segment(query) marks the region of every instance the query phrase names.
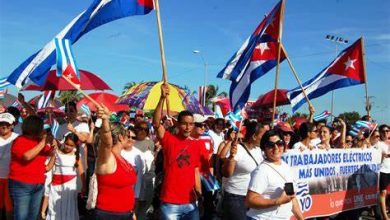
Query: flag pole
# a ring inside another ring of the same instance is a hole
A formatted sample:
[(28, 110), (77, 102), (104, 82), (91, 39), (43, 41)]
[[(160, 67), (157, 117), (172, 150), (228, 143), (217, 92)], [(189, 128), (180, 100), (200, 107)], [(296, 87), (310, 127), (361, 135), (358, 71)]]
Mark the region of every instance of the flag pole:
[[(160, 48), (160, 52), (162, 67), (163, 74), (162, 79), (164, 83), (168, 83), (167, 74), (167, 68), (165, 54), (163, 39), (162, 29), (160, 12), (159, 1), (160, 0), (153, 0), (154, 4), (154, 8), (156, 11), (157, 23), (159, 39)], [(169, 98), (167, 97), (166, 102), (167, 114), (169, 117), (169, 105)]]
[(368, 117), (370, 117), (370, 108), (369, 104), (368, 87), (368, 81), (366, 71), (365, 53), (364, 44), (364, 39), (365, 38), (361, 37), (361, 44), (362, 56), (363, 68), (365, 84), (366, 101), (366, 109)]
[(282, 25), (284, 18), (284, 10), (285, 4), (284, 0), (282, 0), (281, 5), (281, 12), (280, 14), (279, 25), (278, 44), (277, 63), (275, 80), (273, 105), (272, 120), (272, 128), (274, 123), (276, 111), (276, 107), (277, 93), (278, 85), (280, 70), (280, 66), (281, 48), (281, 43), (282, 29), (283, 31)]
[(281, 45), (282, 48), (288, 62), (289, 66), (293, 73), (293, 74), (301, 89), (303, 94), (304, 94), (305, 98), (306, 99), (309, 106), (312, 106), (312, 104), (306, 93), (300, 80), (295, 69), (292, 64), (291, 60), (290, 60), (288, 55), (284, 47), (284, 45)]
[(100, 106), (100, 104), (98, 103), (82, 90), (81, 90), (79, 86), (78, 86), (69, 79), (63, 75), (61, 77), (64, 79), (77, 90), (85, 97), (95, 105), (98, 106)]

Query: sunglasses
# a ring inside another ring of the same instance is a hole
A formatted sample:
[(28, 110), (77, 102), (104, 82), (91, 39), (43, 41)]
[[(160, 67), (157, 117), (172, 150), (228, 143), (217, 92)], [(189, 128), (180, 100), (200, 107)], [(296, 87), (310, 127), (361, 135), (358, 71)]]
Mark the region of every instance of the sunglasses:
[(148, 131), (149, 129), (150, 128), (140, 127), (136, 127), (135, 130), (140, 131)]
[(136, 139), (136, 136), (130, 135), (128, 135), (128, 138), (134, 140)]
[(269, 141), (266, 143), (265, 142), (265, 147), (268, 148), (274, 148), (275, 145), (279, 147), (284, 147), (284, 142), (283, 140), (279, 140), (275, 142)]
[(352, 143), (352, 140), (346, 140), (346, 143)]
[(314, 132), (317, 133), (319, 131), (317, 130), (313, 130), (310, 132)]
[(199, 128), (200, 128), (207, 126), (203, 123), (195, 123), (194, 125)]

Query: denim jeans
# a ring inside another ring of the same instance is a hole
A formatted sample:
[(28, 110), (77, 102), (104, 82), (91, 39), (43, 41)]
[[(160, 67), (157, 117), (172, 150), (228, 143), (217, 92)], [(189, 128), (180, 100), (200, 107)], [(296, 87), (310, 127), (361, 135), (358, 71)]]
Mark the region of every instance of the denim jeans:
[(94, 220), (132, 220), (133, 218), (133, 212), (121, 213), (110, 212), (98, 209), (95, 209), (94, 212)]
[(29, 184), (9, 179), (9, 191), (13, 206), (13, 212), (14, 220), (18, 220), (37, 219), (42, 198), (43, 194), (44, 184)]
[(183, 204), (182, 205), (166, 203), (162, 202), (160, 207), (161, 211), (161, 220), (199, 220), (199, 211), (197, 206), (195, 203)]
[(246, 220), (247, 218), (246, 214), (247, 208), (245, 205), (245, 196), (237, 195), (229, 193), (225, 191), (224, 193), (223, 200), (223, 220)]

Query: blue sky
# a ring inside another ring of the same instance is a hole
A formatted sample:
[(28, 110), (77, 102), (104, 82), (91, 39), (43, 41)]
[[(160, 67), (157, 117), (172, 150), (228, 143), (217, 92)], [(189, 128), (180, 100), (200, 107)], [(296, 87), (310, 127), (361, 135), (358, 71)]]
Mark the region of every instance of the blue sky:
[[(390, 0), (374, 0), (370, 1), (358, 0), (303, 0), (297, 1), (287, 0), (282, 41), (302, 82), (306, 81), (318, 73), (335, 58), (336, 45), (324, 38), (328, 33), (348, 39), (352, 43), (361, 36), (365, 37), (369, 97), (372, 96), (373, 107), (372, 116), (380, 122), (390, 122), (390, 99), (388, 88), (390, 80)], [(230, 82), (216, 78), (217, 73), (222, 69), (227, 61), (253, 31), (265, 14), (269, 12), (278, 1), (270, 0), (227, 1), (223, 0), (171, 0), (160, 2), (169, 81), (182, 86), (186, 85), (193, 91), (204, 82), (204, 68), (200, 55), (193, 54), (192, 50), (199, 50), (208, 64), (208, 83), (219, 85), (220, 91), (229, 91)], [(155, 11), (145, 16), (128, 17), (105, 25), (94, 30), (81, 38), (73, 47), (79, 67), (98, 74), (113, 88), (115, 94), (119, 94), (126, 82), (155, 81), (161, 79), (161, 68)], [(47, 0), (31, 1), (27, 0), (11, 1), (0, 0), (0, 75), (5, 76), (10, 74), (20, 63), (47, 43), (69, 22), (92, 2), (92, 0)], [(364, 85), (335, 90), (335, 114), (347, 111), (357, 111), (361, 114), (365, 114), (364, 105)], [(259, 95), (272, 89), (274, 85), (275, 69), (252, 84), (251, 100), (255, 100)], [(286, 62), (281, 65), (280, 88), (290, 89), (298, 86)], [(331, 95), (330, 93), (312, 101), (317, 111), (330, 110)], [(283, 106), (283, 110), (291, 113), (290, 106)], [(307, 105), (303, 105), (299, 111), (306, 112)], [(25, 96), (30, 97), (37, 93), (29, 92)], [(339, 49), (344, 49), (348, 45), (339, 45)]]

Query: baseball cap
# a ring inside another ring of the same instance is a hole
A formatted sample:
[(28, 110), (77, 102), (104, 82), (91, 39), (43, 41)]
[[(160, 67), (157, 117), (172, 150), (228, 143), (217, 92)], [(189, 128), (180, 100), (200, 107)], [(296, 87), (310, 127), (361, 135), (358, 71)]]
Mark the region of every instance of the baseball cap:
[(194, 114), (193, 116), (195, 124), (196, 123), (202, 123), (206, 121), (207, 119), (203, 116), (199, 114)]
[(12, 114), (8, 113), (1, 113), (0, 116), (0, 122), (5, 122), (12, 125), (15, 121), (15, 117)]

